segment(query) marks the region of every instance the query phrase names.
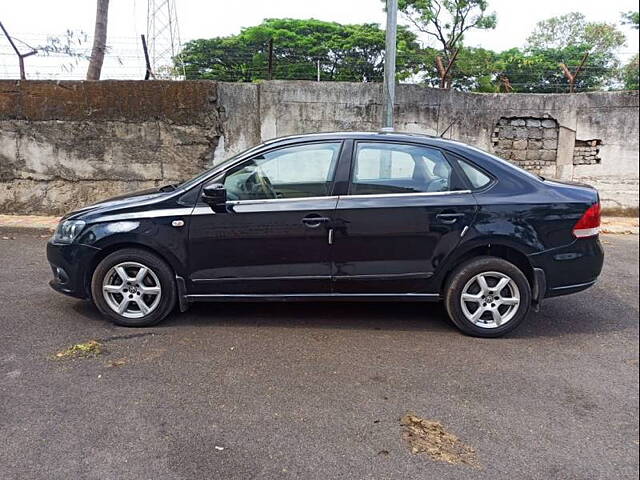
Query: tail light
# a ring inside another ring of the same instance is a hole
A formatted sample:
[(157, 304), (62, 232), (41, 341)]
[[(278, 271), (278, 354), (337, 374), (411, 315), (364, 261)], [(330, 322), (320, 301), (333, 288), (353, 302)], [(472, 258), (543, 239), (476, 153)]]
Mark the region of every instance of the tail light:
[(584, 238), (596, 236), (600, 233), (601, 215), (601, 207), (599, 202), (589, 207), (573, 228), (573, 235), (577, 238)]

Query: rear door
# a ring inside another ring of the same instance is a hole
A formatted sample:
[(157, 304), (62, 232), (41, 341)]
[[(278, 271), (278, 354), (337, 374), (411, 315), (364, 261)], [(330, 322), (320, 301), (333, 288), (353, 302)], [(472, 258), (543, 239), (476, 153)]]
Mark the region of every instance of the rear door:
[(348, 194), (339, 198), (333, 223), (334, 228), (331, 251), (334, 269), (332, 290), (337, 293), (372, 293), (376, 294), (431, 293), (429, 281), (440, 264), (457, 246), (465, 228), (473, 222), (476, 210), (476, 202), (459, 167), (448, 160), (443, 152), (435, 148), (420, 145), (363, 141), (355, 143), (351, 165), (351, 173)]
[(337, 197), (332, 195), (333, 181), (342, 145), (341, 140), (292, 145), (275, 149), (242, 162), (210, 183), (223, 183), (227, 192), (227, 212), (220, 213), (203, 204), (196, 207), (190, 221), (190, 291), (195, 294), (207, 295), (226, 294), (281, 294), (326, 293), (330, 291), (331, 269), (328, 238), (330, 222), (337, 203)]

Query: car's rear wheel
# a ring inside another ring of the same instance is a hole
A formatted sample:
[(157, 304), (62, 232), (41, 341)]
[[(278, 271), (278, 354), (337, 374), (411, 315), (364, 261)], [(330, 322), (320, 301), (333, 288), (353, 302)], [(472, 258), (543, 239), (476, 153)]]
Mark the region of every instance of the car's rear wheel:
[(157, 324), (170, 313), (176, 303), (176, 290), (174, 276), (170, 267), (158, 256), (141, 249), (127, 248), (110, 254), (99, 263), (94, 272), (91, 284), (92, 299), (100, 312), (118, 325), (132, 327), (143, 327)]
[(526, 277), (518, 267), (504, 259), (486, 256), (470, 260), (457, 267), (451, 275), (445, 289), (445, 305), (452, 322), (461, 330), (470, 335), (482, 337), (499, 337), (515, 329), (527, 316), (531, 302), (531, 288)]

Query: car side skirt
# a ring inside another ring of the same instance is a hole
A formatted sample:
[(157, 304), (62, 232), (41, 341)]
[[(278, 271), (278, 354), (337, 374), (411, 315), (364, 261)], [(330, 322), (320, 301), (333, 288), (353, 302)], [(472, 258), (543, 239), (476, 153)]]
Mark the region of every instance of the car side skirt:
[(380, 302), (414, 301), (433, 302), (441, 300), (441, 296), (437, 294), (408, 293), (404, 294), (343, 294), (339, 293), (315, 294), (303, 293), (305, 294), (285, 294), (281, 295), (265, 294), (196, 294), (186, 295), (187, 302), (196, 302), (200, 301), (211, 302), (230, 302), (234, 301), (243, 302), (271, 302), (320, 301), (382, 301)]

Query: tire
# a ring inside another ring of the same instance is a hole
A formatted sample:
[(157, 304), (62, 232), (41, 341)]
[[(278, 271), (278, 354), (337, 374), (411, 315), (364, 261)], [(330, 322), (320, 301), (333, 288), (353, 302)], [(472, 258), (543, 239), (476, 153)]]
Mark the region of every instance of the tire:
[[(177, 296), (174, 273), (168, 264), (158, 256), (145, 250), (133, 248), (127, 248), (111, 253), (100, 262), (93, 273), (91, 284), (92, 299), (99, 311), (117, 325), (128, 327), (146, 327), (155, 325), (164, 319), (174, 308)], [(126, 300), (126, 305), (120, 308)]]
[[(479, 337), (499, 337), (517, 328), (527, 316), (531, 305), (531, 286), (522, 271), (512, 263), (497, 257), (484, 256), (475, 258), (461, 264), (452, 272), (445, 286), (445, 305), (451, 321), (462, 331), (469, 335)], [(495, 290), (500, 287), (500, 281), (505, 286), (499, 291)]]

